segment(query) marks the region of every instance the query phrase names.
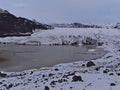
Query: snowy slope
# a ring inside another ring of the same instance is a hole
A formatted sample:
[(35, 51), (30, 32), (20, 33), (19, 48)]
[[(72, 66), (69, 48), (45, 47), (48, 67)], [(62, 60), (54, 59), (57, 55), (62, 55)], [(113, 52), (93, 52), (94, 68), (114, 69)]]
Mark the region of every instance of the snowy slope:
[(120, 38), (120, 31), (116, 29), (94, 29), (90, 28), (84, 29), (61, 28), (57, 28), (53, 30), (43, 31), (37, 31), (32, 34), (32, 36), (26, 37), (14, 37), (0, 38), (0, 42), (24, 43), (28, 44), (33, 43), (31, 44), (37, 43), (38, 45), (38, 41), (41, 44), (53, 44), (57, 43), (61, 45), (62, 41), (70, 42), (79, 41), (79, 44), (81, 44), (81, 41), (85, 39), (86, 37), (90, 37), (104, 43), (103, 46), (99, 46), (98, 48), (104, 48), (104, 49), (109, 51), (107, 54), (100, 58), (95, 60), (91, 60), (93, 64), (90, 66), (88, 65), (89, 61), (81, 61), (70, 63), (56, 65), (52, 67), (46, 67), (38, 69), (31, 70), (20, 72), (4, 72), (0, 74), (0, 89), (5, 90), (9, 89), (12, 90), (119, 90), (120, 88)]
[(36, 30), (31, 36), (21, 37), (12, 37), (0, 38), (0, 42), (13, 43), (34, 44), (48, 44), (46, 45), (51, 44), (62, 44), (62, 41), (70, 42), (79, 41), (80, 44), (82, 42), (80, 41), (86, 38), (86, 37), (90, 37), (94, 39), (96, 39), (105, 40), (106, 38), (107, 37), (108, 37), (107, 40), (108, 38), (115, 39), (110, 37), (112, 37), (117, 35), (118, 38), (119, 34), (119, 30), (115, 29), (107, 29), (99, 28), (101, 29), (93, 28), (56, 28), (52, 30)]

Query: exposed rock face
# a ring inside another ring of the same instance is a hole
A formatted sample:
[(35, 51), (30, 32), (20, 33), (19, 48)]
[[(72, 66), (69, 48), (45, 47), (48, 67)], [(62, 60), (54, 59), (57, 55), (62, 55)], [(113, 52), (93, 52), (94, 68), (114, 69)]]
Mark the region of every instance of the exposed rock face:
[(0, 9), (0, 35), (1, 37), (4, 36), (2, 37), (7, 36), (13, 36), (26, 35), (25, 33), (28, 33), (29, 31), (29, 34), (27, 34), (28, 35), (33, 32), (32, 31), (32, 30), (37, 29), (42, 29), (46, 30), (46, 29), (50, 28), (50, 26), (45, 24), (37, 23), (33, 21), (29, 20), (25, 18), (19, 17), (17, 17), (8, 12), (8, 11)]

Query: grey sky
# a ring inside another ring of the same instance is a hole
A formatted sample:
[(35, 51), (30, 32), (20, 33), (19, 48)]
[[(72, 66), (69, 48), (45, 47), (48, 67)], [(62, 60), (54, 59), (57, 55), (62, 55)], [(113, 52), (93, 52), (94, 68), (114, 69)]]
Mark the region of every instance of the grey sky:
[(120, 19), (120, 0), (0, 0), (0, 8), (5, 9), (9, 11), (17, 16), (28, 17), (26, 18), (32, 19), (36, 19), (39, 21), (47, 23), (55, 23), (55, 22), (59, 23), (68, 22), (75, 22), (92, 23), (113, 23), (120, 22), (119, 17)]

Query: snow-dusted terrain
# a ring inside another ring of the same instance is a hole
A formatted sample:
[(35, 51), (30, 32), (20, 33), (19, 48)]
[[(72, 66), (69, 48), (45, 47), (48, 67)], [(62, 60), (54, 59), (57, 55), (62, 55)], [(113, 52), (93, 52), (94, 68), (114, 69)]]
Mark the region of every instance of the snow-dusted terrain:
[[(0, 38), (0, 42), (9, 43), (25, 44), (29, 44), (42, 45), (40, 44), (50, 45), (67, 44), (71, 44), (75, 42), (76, 42), (80, 45), (81, 45), (83, 41), (85, 42), (87, 38), (91, 38), (91, 40), (95, 40), (98, 42), (103, 42), (102, 46), (98, 46), (98, 48), (103, 48), (108, 51), (108, 53), (99, 59), (87, 61), (81, 61), (70, 63), (56, 65), (52, 67), (45, 67), (38, 69), (31, 70), (20, 72), (1, 72), (0, 75), (0, 89), (3, 90), (119, 90), (120, 88), (120, 37), (120, 32), (118, 29), (92, 28), (64, 28), (56, 28), (53, 30), (45, 30), (47, 31), (40, 30), (42, 31), (36, 30), (31, 36), (23, 37), (12, 37)], [(91, 52), (95, 50), (90, 50)]]
[[(119, 30), (115, 29), (110, 29), (98, 28), (100, 29), (96, 28), (56, 28), (52, 30), (38, 30), (34, 31), (34, 32), (31, 36), (19, 37), (10, 37), (0, 38), (0, 42), (10, 43), (25, 44), (37, 44), (35, 45), (44, 44), (42, 45), (46, 44), (44, 45), (55, 44), (62, 44), (63, 42), (67, 44), (69, 44), (75, 42), (79, 42), (80, 45), (82, 42), (82, 40), (84, 40), (88, 37), (93, 38), (91, 39), (95, 39), (99, 41), (100, 40), (105, 42), (109, 41), (107, 40), (108, 38), (111, 39), (115, 39), (113, 38), (114, 36), (117, 37), (119, 36)], [(114, 38), (117, 39), (119, 38)], [(107, 39), (106, 38), (107, 36)]]

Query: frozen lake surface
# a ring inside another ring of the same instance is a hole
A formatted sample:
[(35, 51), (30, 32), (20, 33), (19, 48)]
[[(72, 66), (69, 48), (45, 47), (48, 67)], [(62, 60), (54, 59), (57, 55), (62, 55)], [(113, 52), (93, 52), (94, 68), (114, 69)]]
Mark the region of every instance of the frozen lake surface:
[(0, 45), (0, 71), (19, 71), (31, 69), (37, 69), (43, 67), (48, 67), (53, 66), (57, 64), (72, 62), (83, 60), (89, 60), (99, 58), (105, 54), (107, 52), (100, 48), (96, 48), (95, 46), (40, 46), (22, 45)]

